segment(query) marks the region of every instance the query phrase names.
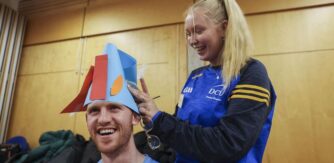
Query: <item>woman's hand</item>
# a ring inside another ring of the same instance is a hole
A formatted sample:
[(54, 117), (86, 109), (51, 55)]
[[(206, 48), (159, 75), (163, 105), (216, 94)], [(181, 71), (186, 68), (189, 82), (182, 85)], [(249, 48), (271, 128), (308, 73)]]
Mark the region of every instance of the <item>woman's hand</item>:
[(143, 79), (140, 80), (142, 87), (142, 89), (147, 92), (144, 92), (134, 88), (129, 85), (128, 86), (129, 89), (131, 93), (135, 98), (135, 100), (138, 105), (138, 107), (144, 122), (146, 124), (152, 121), (153, 116), (159, 111), (159, 110), (156, 105), (152, 98), (149, 96), (147, 88)]

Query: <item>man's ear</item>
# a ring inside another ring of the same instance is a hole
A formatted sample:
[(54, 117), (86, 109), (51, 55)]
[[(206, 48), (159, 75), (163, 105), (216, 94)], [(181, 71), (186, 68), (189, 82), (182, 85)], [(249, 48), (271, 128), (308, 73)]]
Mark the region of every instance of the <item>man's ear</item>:
[(87, 111), (88, 107), (88, 106), (83, 107), (85, 108), (85, 115), (86, 121), (87, 123), (87, 119), (88, 113), (87, 115), (88, 109)]
[(132, 123), (133, 125), (137, 125), (140, 121), (141, 117), (137, 114), (133, 112), (132, 113)]

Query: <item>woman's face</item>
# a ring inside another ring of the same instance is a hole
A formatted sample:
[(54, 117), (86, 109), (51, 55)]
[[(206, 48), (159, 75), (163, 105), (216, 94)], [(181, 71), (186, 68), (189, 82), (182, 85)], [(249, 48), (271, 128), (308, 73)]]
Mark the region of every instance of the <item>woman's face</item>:
[(187, 37), (188, 44), (195, 49), (201, 60), (205, 61), (209, 61), (211, 64), (215, 65), (219, 64), (219, 54), (223, 47), (223, 39), (225, 35), (225, 31), (223, 29), (223, 23), (216, 24), (205, 15), (205, 11), (201, 8), (194, 10), (194, 12), (188, 14), (185, 20), (185, 29)]

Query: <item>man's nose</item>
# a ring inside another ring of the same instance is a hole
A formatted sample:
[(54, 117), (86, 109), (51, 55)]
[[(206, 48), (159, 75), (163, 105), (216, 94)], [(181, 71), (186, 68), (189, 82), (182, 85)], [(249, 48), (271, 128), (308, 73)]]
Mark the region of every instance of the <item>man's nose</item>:
[(104, 107), (102, 107), (101, 110), (98, 120), (98, 123), (102, 125), (104, 125), (110, 123), (111, 119), (110, 113), (108, 112), (108, 108)]

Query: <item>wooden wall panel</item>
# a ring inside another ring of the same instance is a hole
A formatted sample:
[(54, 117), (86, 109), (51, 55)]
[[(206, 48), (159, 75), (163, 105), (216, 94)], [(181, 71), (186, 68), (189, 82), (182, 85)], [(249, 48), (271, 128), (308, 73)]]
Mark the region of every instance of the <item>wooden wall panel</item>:
[(41, 134), (47, 131), (66, 129), (72, 129), (74, 126), (74, 118), (67, 115), (61, 115), (60, 112), (75, 95), (78, 81), (78, 76), (73, 75), (73, 72), (63, 72), (61, 73), (52, 73), (36, 75), (31, 75), (19, 76), (15, 93), (10, 126), (9, 127), (8, 137), (19, 135), (26, 137), (32, 147), (36, 147), (39, 146), (38, 140)]
[[(178, 100), (179, 88), (178, 81), (180, 81), (178, 75), (182, 75), (186, 76), (183, 71), (179, 73), (179, 68), (182, 67), (185, 69), (186, 65), (185, 63), (180, 63), (180, 67), (177, 62), (179, 56), (185, 56), (178, 53), (183, 52), (185, 47), (180, 47), (179, 42), (179, 24), (167, 26), (137, 30), (94, 37), (88, 38), (85, 44), (84, 54), (82, 68), (86, 72), (90, 65), (94, 64), (94, 56), (102, 54), (105, 44), (108, 42), (115, 44), (120, 49), (130, 54), (138, 60), (138, 69), (145, 68), (144, 77), (148, 86), (151, 96), (162, 96), (155, 101), (162, 110), (170, 113), (174, 113), (175, 106)], [(76, 123), (76, 132), (81, 133), (87, 133), (85, 123), (85, 119), (84, 114), (78, 116)], [(135, 131), (139, 130), (138, 126)]]
[(180, 24), (179, 26), (178, 24), (178, 33), (177, 35), (179, 36), (177, 44), (179, 50), (178, 51), (178, 56), (176, 57), (177, 65), (178, 81), (178, 85), (177, 94), (178, 92), (177, 98), (177, 102), (178, 100), (184, 85), (187, 79), (188, 75), (187, 55), (187, 43), (185, 35), (184, 26), (184, 24)]
[(160, 1), (152, 0), (138, 0), (134, 1), (130, 1), (115, 3), (109, 5), (97, 6), (93, 5), (88, 7), (87, 9), (84, 27), (84, 32), (83, 32), (85, 36), (90, 35), (120, 31), (140, 28), (145, 27), (154, 26), (179, 22), (183, 22), (183, 14), (185, 10), (192, 2), (192, 0), (158, 0)]
[(100, 36), (92, 37), (88, 38), (85, 44), (83, 63), (83, 68), (88, 69), (90, 65), (94, 64), (96, 55), (102, 54), (105, 44), (109, 42), (114, 44), (120, 49), (130, 54), (137, 59), (138, 64), (141, 65), (143, 64), (166, 63), (169, 61), (170, 55), (176, 55), (177, 49), (169, 47), (176, 47), (176, 33), (177, 25), (171, 25), (167, 26), (137, 30)]
[(42, 0), (44, 1), (38, 0), (20, 0), (20, 2), (18, 6), (18, 12), (26, 16), (31, 17), (36, 16), (40, 14), (50, 14), (59, 13), (64, 11), (68, 11), (72, 10), (81, 9), (87, 6), (89, 0)]
[[(333, 63), (334, 55), (333, 37), (331, 37), (334, 32), (334, 25), (330, 18), (334, 16), (333, 5), (318, 7), (267, 13), (247, 16), (248, 21), (252, 30), (256, 45), (255, 56), (265, 63), (274, 85), (277, 92), (278, 98), (272, 131), (265, 154), (263, 162), (270, 163), (293, 162), (317, 162), (324, 163), (334, 159), (330, 149), (333, 145), (334, 132), (331, 131), (334, 126), (334, 113), (332, 108), (333, 104), (334, 94), (331, 90), (334, 77), (334, 67)], [(273, 5), (279, 5), (277, 0)], [(300, 3), (295, 1), (291, 3)], [(309, 5), (315, 5), (310, 2)], [(317, 1), (321, 3), (325, 1)]]
[(334, 124), (334, 115), (333, 106), (334, 92), (332, 92), (334, 80), (334, 50), (327, 50), (329, 51), (310, 52), (286, 54), (279, 55), (261, 56), (257, 57), (265, 64), (275, 87), (278, 98), (271, 136), (270, 136), (266, 153), (266, 160), (264, 162), (274, 163), (289, 162), (313, 162), (324, 163), (334, 159), (331, 148), (334, 146), (334, 134), (333, 130)]
[(67, 114), (59, 114), (62, 110), (76, 95), (78, 90), (79, 76), (75, 67), (79, 68), (80, 40), (75, 40), (27, 47), (23, 49), (21, 64), (19, 71), (18, 81), (14, 97), (14, 99), (8, 137), (19, 135), (24, 135), (28, 140), (32, 147), (38, 146), (38, 139), (43, 132), (54, 130), (66, 129), (70, 129), (74, 128), (74, 117)]
[[(89, 65), (94, 63), (94, 56), (102, 53), (105, 42), (113, 42), (121, 49), (133, 55), (139, 62), (139, 68), (146, 65), (145, 77), (152, 96), (160, 95), (156, 102), (163, 110), (172, 113), (180, 91), (186, 79), (186, 71), (187, 62), (185, 58), (187, 53), (182, 25), (178, 23), (183, 21), (183, 12), (193, 0), (173, 1), (161, 1), (147, 0), (131, 1), (111, 0), (114, 2), (107, 5), (95, 4), (94, 0), (85, 11), (77, 11), (70, 14), (65, 13), (51, 16), (42, 16), (31, 20), (31, 26), (27, 32), (26, 45), (60, 40), (59, 44), (48, 44), (28, 46), (24, 49), (24, 53), (30, 56), (23, 56), (15, 99), (10, 130), (10, 136), (18, 134), (27, 135), (28, 140), (33, 142), (32, 146), (37, 146), (37, 140), (42, 132), (54, 129), (69, 128), (76, 133), (82, 134), (88, 139), (88, 135), (85, 118), (85, 113), (78, 113), (73, 116), (56, 114), (76, 96)], [(298, 0), (294, 1), (286, 0), (281, 1), (265, 0), (250, 1), (238, 0), (245, 12), (254, 36), (256, 46), (255, 57), (261, 60), (266, 66), (277, 92), (278, 98), (273, 126), (263, 162), (270, 163), (293, 162), (329, 162), (334, 159), (331, 151), (334, 135), (332, 131), (334, 121), (332, 84), (334, 80), (333, 53), (333, 42), (334, 24), (331, 20), (334, 15), (333, 5), (320, 6), (326, 4), (333, 4), (332, 0)], [(83, 42), (69, 43), (63, 40), (78, 37), (82, 37)], [(37, 132), (31, 133), (30, 125), (36, 127)], [(81, 67), (81, 72), (75, 74)], [(141, 129), (137, 126), (135, 132)], [(60, 59), (62, 62), (53, 62)], [(290, 10), (298, 7), (298, 10)]]
[(334, 48), (334, 37), (331, 36), (334, 32), (334, 21), (330, 21), (334, 15), (334, 5), (330, 6), (308, 9), (275, 13), (260, 15), (248, 16), (247, 18), (253, 34), (256, 48), (255, 55), (265, 55), (275, 53), (283, 53), (300, 51), (304, 51), (325, 50)]
[(65, 41), (48, 44), (30, 46), (23, 48), (23, 54), (21, 59), (19, 75), (31, 74), (50, 73), (56, 72), (71, 71), (78, 71), (80, 68), (80, 56), (79, 54), (81, 50), (81, 42), (78, 40), (72, 40), (70, 41)]
[(334, 2), (333, 0), (278, 0), (257, 0), (253, 1), (247, 0), (237, 0), (238, 3), (244, 12), (244, 13), (249, 14), (255, 13), (281, 10), (292, 9), (308, 7), (315, 6), (330, 4), (333, 4)]
[[(15, 110), (11, 125), (17, 125), (18, 130), (12, 130), (9, 136), (21, 133), (28, 136), (28, 140), (33, 142), (32, 146), (36, 148), (38, 138), (42, 132), (49, 131), (56, 128), (45, 126), (37, 125), (37, 132), (29, 135), (25, 130), (21, 132), (20, 128), (25, 127), (19, 119), (21, 118), (19, 114), (21, 99), (30, 99), (25, 96), (34, 97), (33, 94), (44, 94), (49, 91), (57, 93), (66, 90), (66, 95), (59, 99), (57, 107), (52, 103), (53, 109), (57, 108), (59, 112), (75, 97), (80, 88), (90, 63), (94, 63), (94, 56), (102, 53), (105, 43), (110, 41), (116, 44), (121, 49), (134, 55), (138, 60), (139, 64), (139, 68), (146, 66), (145, 77), (151, 91), (152, 96), (158, 95), (162, 96), (157, 101), (158, 105), (163, 107), (164, 111), (172, 113), (175, 105), (178, 100), (179, 91), (182, 87), (186, 76), (186, 62), (183, 62), (186, 57), (184, 42), (183, 26), (177, 23), (183, 21), (183, 11), (190, 0), (178, 1), (179, 5), (170, 5), (171, 1), (158, 2), (150, 0), (143, 0), (130, 2), (116, 1), (123, 4), (116, 4), (117, 11), (124, 14), (123, 10), (130, 10), (133, 12), (126, 12), (127, 19), (133, 20), (132, 17), (136, 18), (137, 25), (130, 24), (132, 31), (122, 31), (130, 29), (123, 25), (120, 33), (112, 33), (94, 29), (99, 29), (100, 25), (94, 24), (92, 31), (86, 39), (80, 34), (83, 29), (83, 21), (87, 21), (86, 26), (93, 21), (99, 22), (104, 16), (100, 15), (92, 20), (89, 14), (95, 12), (100, 14), (105, 12), (104, 8), (91, 2), (85, 19), (85, 11), (79, 11), (65, 12), (55, 15), (48, 13), (37, 16), (31, 17), (26, 37), (24, 52), (21, 64), (19, 83), (38, 83), (43, 90), (35, 88), (28, 89), (26, 93), (17, 92), (15, 98)], [(67, 123), (74, 132), (81, 134), (88, 138), (88, 134), (85, 119), (85, 113), (77, 113), (74, 115), (60, 115)], [(59, 84), (56, 90), (45, 85), (49, 82), (46, 78), (56, 79), (67, 81), (66, 85)], [(49, 117), (43, 113), (31, 115), (29, 118), (36, 118), (43, 114), (43, 121)], [(31, 99), (29, 104), (34, 105), (39, 101), (35, 99)], [(47, 104), (41, 103), (35, 110), (43, 108)], [(53, 119), (53, 124), (59, 123), (60, 119)], [(167, 85), (170, 87), (163, 86), (164, 90), (161, 90), (161, 85)], [(141, 24), (144, 20), (150, 23)], [(138, 131), (141, 127), (137, 127), (134, 131)], [(154, 14), (154, 20), (150, 20)], [(145, 29), (133, 29), (145, 27)], [(167, 78), (160, 75), (170, 76)], [(141, 14), (136, 13), (143, 10)], [(171, 24), (163, 26), (161, 24)], [(83, 59), (81, 55), (86, 55)], [(58, 125), (57, 129), (62, 129)], [(156, 76), (157, 72), (160, 76)]]
[(62, 40), (72, 38), (77, 38), (81, 36), (83, 25), (84, 13), (84, 9), (79, 9), (81, 10), (67, 11), (50, 15), (49, 14), (45, 15), (41, 14), (41, 16), (31, 18), (28, 22), (26, 34), (24, 44), (27, 45), (31, 44), (42, 43), (58, 40)]

